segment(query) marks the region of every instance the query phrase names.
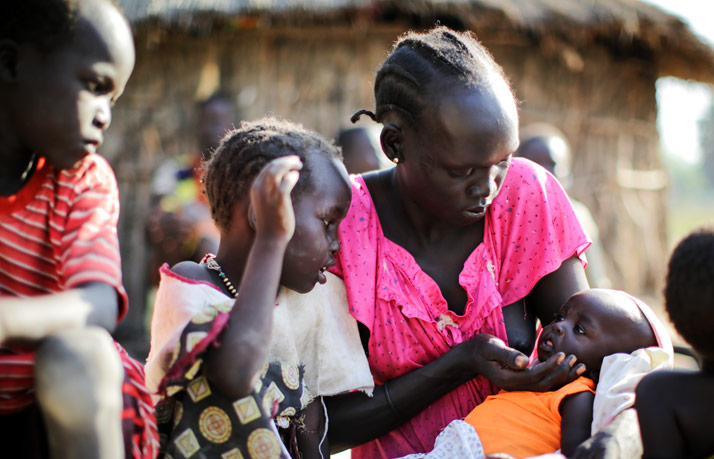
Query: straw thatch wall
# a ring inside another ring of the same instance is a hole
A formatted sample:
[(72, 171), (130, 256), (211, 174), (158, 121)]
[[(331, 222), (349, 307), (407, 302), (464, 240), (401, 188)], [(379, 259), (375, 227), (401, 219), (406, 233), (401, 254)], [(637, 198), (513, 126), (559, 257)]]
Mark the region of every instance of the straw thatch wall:
[[(103, 153), (109, 157), (118, 175), (122, 204), (120, 231), (126, 285), (134, 311), (119, 334), (135, 335), (142, 326), (143, 292), (146, 276), (144, 224), (148, 210), (148, 185), (153, 169), (164, 157), (194, 151), (195, 101), (219, 89), (234, 95), (241, 117), (251, 119), (270, 112), (290, 118), (331, 137), (359, 108), (373, 108), (372, 83), (375, 69), (384, 58), (392, 41), (407, 28), (429, 26), (437, 19), (450, 26), (471, 28), (494, 54), (512, 80), (521, 104), (522, 123), (546, 120), (567, 133), (574, 151), (572, 195), (590, 207), (601, 231), (609, 275), (616, 286), (638, 294), (659, 292), (666, 260), (665, 203), (666, 174), (662, 171), (657, 149), (655, 80), (665, 73), (714, 81), (714, 57), (680, 22), (663, 13), (630, 0), (599, 1), (589, 8), (578, 2), (499, 2), (473, 1), (435, 2), (315, 2), (314, 8), (295, 10), (295, 1), (279, 1), (281, 15), (267, 8), (256, 12), (253, 2), (223, 1), (224, 10), (210, 12), (190, 10), (210, 1), (152, 2), (122, 2), (136, 29), (137, 65), (125, 94), (119, 102)], [(671, 66), (676, 60), (690, 62), (690, 66)], [(192, 12), (170, 9), (173, 2)], [(155, 5), (157, 13), (146, 12)]]

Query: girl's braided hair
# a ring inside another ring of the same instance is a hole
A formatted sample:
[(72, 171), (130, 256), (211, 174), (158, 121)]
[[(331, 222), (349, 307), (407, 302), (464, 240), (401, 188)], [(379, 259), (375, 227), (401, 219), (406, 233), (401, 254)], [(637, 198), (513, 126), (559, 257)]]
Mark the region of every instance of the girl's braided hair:
[(318, 134), (308, 130), (297, 124), (272, 117), (267, 117), (251, 122), (242, 122), (238, 128), (227, 133), (211, 158), (204, 163), (203, 180), (213, 219), (219, 229), (227, 229), (232, 216), (233, 208), (236, 202), (247, 197), (253, 180), (267, 163), (277, 158), (296, 154), (303, 163), (299, 179), (292, 193), (294, 198), (309, 189), (311, 184), (311, 159), (313, 155), (320, 155), (329, 159), (342, 159), (339, 148)]
[(386, 113), (397, 110), (405, 115), (415, 124), (425, 108), (430, 97), (428, 90), (432, 84), (441, 82), (446, 78), (455, 78), (466, 87), (486, 87), (494, 76), (507, 81), (503, 71), (485, 47), (469, 32), (458, 32), (442, 26), (423, 33), (409, 32), (399, 38), (394, 45), (390, 54), (377, 72), (374, 88), (376, 103), (376, 111), (360, 110), (351, 118), (354, 123), (364, 114), (381, 123)]

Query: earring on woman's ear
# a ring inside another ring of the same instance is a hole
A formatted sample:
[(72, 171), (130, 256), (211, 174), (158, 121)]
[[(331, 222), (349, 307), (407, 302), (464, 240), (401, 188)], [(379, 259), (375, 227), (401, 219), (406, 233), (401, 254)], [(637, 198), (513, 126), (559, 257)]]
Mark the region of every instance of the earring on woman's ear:
[(400, 163), (399, 162), (399, 158), (397, 157), (395, 157), (391, 160), (396, 164)]

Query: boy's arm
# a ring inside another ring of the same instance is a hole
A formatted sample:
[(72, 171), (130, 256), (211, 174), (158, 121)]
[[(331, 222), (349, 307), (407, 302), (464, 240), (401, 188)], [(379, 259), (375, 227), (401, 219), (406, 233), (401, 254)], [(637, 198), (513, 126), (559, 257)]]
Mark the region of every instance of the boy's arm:
[(593, 412), (594, 393), (587, 391), (566, 396), (562, 401), (559, 408), (561, 415), (561, 453), (569, 457), (579, 445), (590, 437)]
[(89, 325), (97, 325), (112, 332), (116, 326), (119, 301), (116, 289), (110, 285), (102, 282), (89, 282), (59, 293), (30, 297), (5, 297), (0, 300), (0, 342), (9, 341), (23, 341), (32, 342), (40, 340), (60, 330), (83, 327)]

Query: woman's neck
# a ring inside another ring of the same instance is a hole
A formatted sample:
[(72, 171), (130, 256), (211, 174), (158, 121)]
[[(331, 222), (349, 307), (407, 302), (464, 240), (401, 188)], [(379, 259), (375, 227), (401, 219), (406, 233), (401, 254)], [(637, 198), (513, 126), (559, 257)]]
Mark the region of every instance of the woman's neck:
[(394, 213), (402, 228), (408, 228), (415, 241), (424, 246), (437, 246), (442, 241), (452, 241), (456, 234), (464, 234), (465, 228), (455, 226), (446, 222), (424, 209), (409, 197), (409, 193), (400, 180), (396, 166), (391, 171), (388, 183), (390, 200)]

